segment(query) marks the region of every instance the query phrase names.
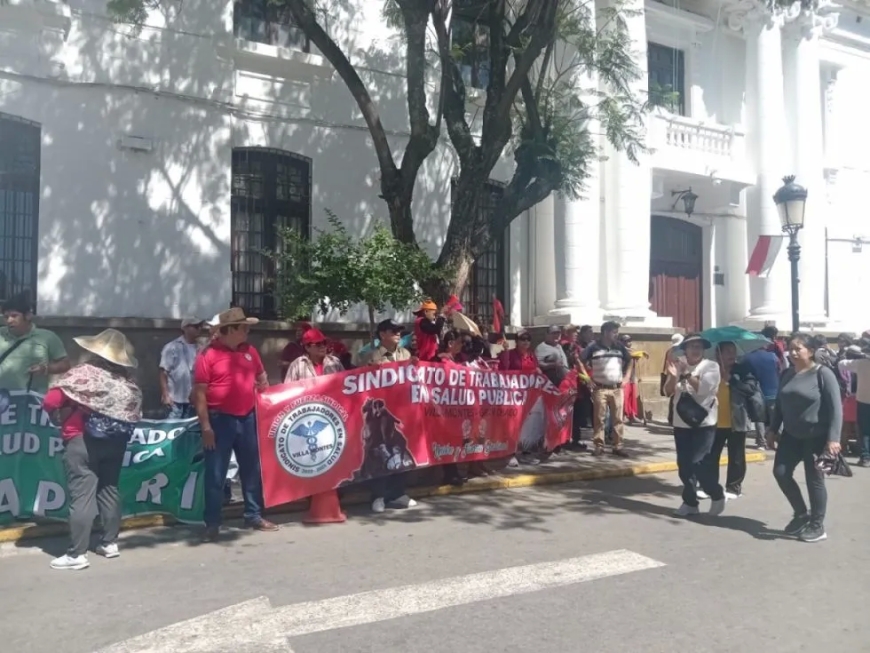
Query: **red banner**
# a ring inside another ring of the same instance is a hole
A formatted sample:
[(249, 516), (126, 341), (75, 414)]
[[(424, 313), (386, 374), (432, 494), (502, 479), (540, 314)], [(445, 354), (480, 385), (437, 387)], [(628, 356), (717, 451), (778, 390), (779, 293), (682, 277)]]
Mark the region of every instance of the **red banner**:
[(425, 466), (501, 458), (514, 454), (519, 442), (530, 445), (543, 443), (550, 450), (570, 437), (571, 416), (576, 388), (576, 375), (570, 375), (558, 390), (540, 373), (502, 372), (450, 365), (395, 363), (377, 367), (368, 367), (268, 389), (259, 395), (257, 413), (265, 503), (268, 508), (352, 483)]

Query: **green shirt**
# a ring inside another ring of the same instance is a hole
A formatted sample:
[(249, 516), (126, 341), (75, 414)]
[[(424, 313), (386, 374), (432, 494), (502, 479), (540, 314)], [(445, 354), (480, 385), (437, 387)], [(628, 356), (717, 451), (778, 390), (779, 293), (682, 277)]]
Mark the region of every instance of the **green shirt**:
[(33, 326), (29, 332), (20, 338), (11, 333), (8, 327), (0, 328), (0, 356), (4, 355), (18, 340), (25, 340), (0, 363), (0, 388), (10, 390), (25, 390), (30, 382), (31, 390), (44, 394), (48, 388), (49, 376), (45, 374), (30, 375), (29, 370), (34, 365), (46, 364), (66, 358), (67, 354), (63, 344), (60, 339), (54, 332)]

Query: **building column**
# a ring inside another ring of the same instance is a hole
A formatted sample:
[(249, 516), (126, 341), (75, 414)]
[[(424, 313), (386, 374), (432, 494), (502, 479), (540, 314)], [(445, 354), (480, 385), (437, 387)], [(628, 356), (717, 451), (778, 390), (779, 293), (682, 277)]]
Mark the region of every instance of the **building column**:
[(804, 228), (798, 233), (801, 248), (800, 273), (800, 323), (819, 328), (827, 323), (825, 306), (827, 201), (824, 174), (825, 156), (823, 136), (822, 99), (819, 39), (824, 30), (833, 28), (837, 23), (837, 14), (820, 15), (814, 12), (803, 12), (787, 27), (784, 52), (786, 67), (788, 97), (787, 101), (792, 113), (790, 138), (792, 143), (793, 174), (797, 177), (796, 181), (808, 189)]
[(554, 208), (554, 194), (549, 196), (530, 209), (530, 224), (534, 255), (533, 275), (534, 279), (533, 287), (534, 293), (532, 300), (532, 312), (535, 317), (546, 316), (555, 304), (556, 298), (555, 239)]
[[(748, 132), (747, 141), (751, 146), (757, 177), (757, 185), (747, 193), (747, 244), (749, 252), (753, 250), (760, 236), (782, 236), (782, 229), (773, 197), (792, 165), (787, 149), (783, 85), (782, 36), (783, 13), (778, 9), (767, 11), (763, 3), (757, 2), (750, 10), (732, 14), (729, 18), (729, 26), (745, 31), (747, 47), (746, 71)], [(789, 324), (789, 263), (783, 246), (768, 277), (750, 279), (750, 309), (748, 320), (762, 322), (774, 319), (781, 326)]]
[[(618, 151), (608, 142), (605, 149), (607, 157), (604, 182), (605, 204), (605, 217), (600, 250), (605, 274), (604, 285), (604, 313), (627, 322), (646, 321), (656, 318), (649, 304), (650, 235), (652, 182), (649, 154), (638, 153), (638, 163), (631, 161), (624, 152)], [(632, 90), (639, 100), (645, 101), (648, 93), (646, 24), (643, 0), (629, 0), (624, 8), (631, 14), (624, 16), (640, 76), (632, 85)]]
[[(588, 131), (595, 146), (594, 158), (588, 165), (589, 176), (586, 180), (582, 197), (574, 199), (561, 196), (556, 201), (556, 219), (561, 227), (562, 245), (556, 250), (560, 256), (557, 262), (561, 273), (558, 277), (562, 282), (552, 314), (567, 316), (568, 321), (575, 324), (599, 324), (601, 319), (599, 287), (600, 279), (600, 259), (598, 245), (601, 233), (601, 185), (600, 168), (601, 126), (597, 116), (593, 114), (588, 122)], [(596, 106), (599, 83), (596, 69), (590, 69), (579, 81), (581, 95), (590, 106)], [(592, 11), (590, 28), (596, 29), (596, 14)]]

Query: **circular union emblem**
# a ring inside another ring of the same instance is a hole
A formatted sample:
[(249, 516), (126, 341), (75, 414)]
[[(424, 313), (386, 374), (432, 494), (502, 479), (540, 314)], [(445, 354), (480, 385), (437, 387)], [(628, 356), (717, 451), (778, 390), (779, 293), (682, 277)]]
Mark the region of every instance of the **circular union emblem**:
[(244, 356), (247, 361), (252, 361), (252, 357), (250, 353), (245, 353)]
[(347, 437), (345, 424), (341, 414), (328, 404), (317, 401), (308, 401), (295, 406), (282, 417), (274, 429), (276, 455), (282, 467), (292, 475), (303, 478), (312, 478), (324, 474), (338, 462), (345, 447)]

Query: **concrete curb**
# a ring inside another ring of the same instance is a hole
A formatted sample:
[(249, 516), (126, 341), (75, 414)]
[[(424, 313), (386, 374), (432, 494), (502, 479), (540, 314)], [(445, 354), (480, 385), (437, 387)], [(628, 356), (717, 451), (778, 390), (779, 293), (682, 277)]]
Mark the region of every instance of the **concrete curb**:
[[(541, 471), (535, 474), (520, 474), (496, 478), (483, 478), (459, 487), (448, 485), (413, 488), (408, 491), (410, 495), (417, 498), (466, 494), (507, 489), (560, 484), (574, 482), (635, 476), (677, 471), (676, 461), (621, 466), (585, 467), (581, 469), (565, 471)], [(68, 530), (67, 524), (61, 523), (31, 524), (0, 529), (0, 543), (9, 543), (38, 538), (66, 535)], [(122, 531), (154, 527), (176, 525), (180, 523), (169, 515), (155, 514), (130, 517), (122, 522)], [(301, 512), (307, 509), (308, 501), (299, 501), (268, 510), (268, 514), (281, 514)], [(358, 492), (342, 496), (342, 506), (364, 505), (370, 501), (367, 493)], [(746, 463), (760, 463), (768, 459), (766, 453), (758, 451), (746, 453)], [(224, 517), (228, 519), (241, 518), (242, 505), (234, 505), (224, 509)], [(720, 465), (727, 465), (727, 458), (720, 459)]]

